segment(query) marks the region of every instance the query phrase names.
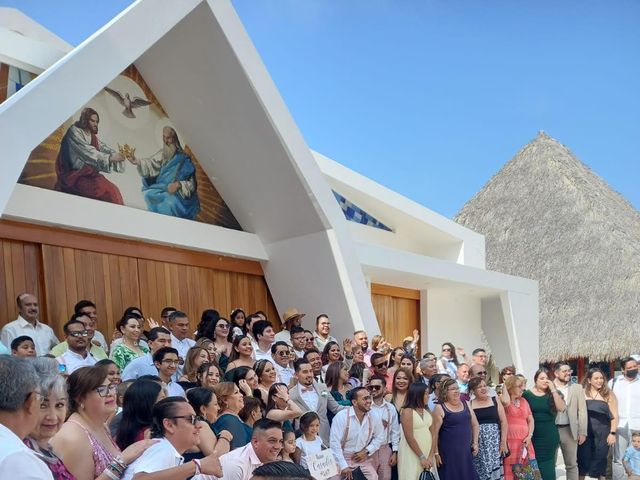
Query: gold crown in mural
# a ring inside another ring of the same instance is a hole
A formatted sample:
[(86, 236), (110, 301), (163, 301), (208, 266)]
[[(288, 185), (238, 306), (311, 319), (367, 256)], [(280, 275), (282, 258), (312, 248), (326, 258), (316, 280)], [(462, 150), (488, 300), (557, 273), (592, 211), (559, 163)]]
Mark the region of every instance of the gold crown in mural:
[(120, 154), (127, 159), (133, 159), (135, 154), (136, 149), (127, 144), (122, 145), (118, 144), (118, 149)]

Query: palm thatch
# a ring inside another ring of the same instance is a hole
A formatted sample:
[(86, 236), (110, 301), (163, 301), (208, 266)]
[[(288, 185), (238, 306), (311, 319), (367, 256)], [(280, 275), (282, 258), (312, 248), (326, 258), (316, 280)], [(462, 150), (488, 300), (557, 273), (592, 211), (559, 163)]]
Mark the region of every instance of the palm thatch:
[(541, 132), (537, 138), (527, 145), (494, 176), (462, 209), (455, 218), (457, 222), (486, 236), (487, 268), (540, 281), (540, 361), (554, 361), (575, 357), (589, 357), (591, 361), (608, 360), (640, 351), (640, 213), (560, 143)]

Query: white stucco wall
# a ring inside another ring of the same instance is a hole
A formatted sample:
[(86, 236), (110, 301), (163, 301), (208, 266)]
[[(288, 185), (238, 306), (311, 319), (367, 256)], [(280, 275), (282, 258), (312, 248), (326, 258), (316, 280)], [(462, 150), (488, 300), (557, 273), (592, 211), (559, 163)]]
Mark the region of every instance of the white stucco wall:
[(433, 289), (427, 291), (427, 309), (426, 330), (423, 324), (423, 331), (427, 335), (427, 350), (439, 355), (442, 343), (448, 341), (452, 342), (457, 347), (463, 347), (468, 354), (475, 348), (480, 346), (481, 330), (481, 299), (468, 295), (459, 290)]

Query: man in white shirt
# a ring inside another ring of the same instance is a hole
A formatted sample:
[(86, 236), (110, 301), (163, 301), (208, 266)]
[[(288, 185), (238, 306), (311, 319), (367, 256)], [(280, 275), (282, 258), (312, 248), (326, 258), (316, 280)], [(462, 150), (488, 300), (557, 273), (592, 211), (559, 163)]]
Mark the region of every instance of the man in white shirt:
[(95, 331), (90, 341), (94, 344), (101, 348), (108, 353), (109, 349), (109, 346), (107, 341), (103, 334), (97, 329), (98, 323), (97, 307), (91, 300), (80, 300), (74, 307), (74, 312), (77, 314), (84, 314), (88, 316), (92, 323), (92, 329)]
[(2, 329), (0, 335), (0, 339), (4, 345), (10, 345), (13, 339), (20, 336), (29, 336), (34, 342), (38, 356), (47, 354), (51, 348), (60, 342), (51, 328), (38, 320), (39, 311), (38, 300), (34, 295), (27, 293), (23, 293), (18, 296), (16, 300), (19, 310), (19, 315), (17, 319), (5, 325)]
[(289, 353), (289, 347), (287, 343), (282, 341), (277, 341), (271, 346), (272, 358), (277, 376), (277, 381), (286, 385), (289, 386), (294, 375), (294, 369), (290, 366)]
[(53, 480), (50, 470), (23, 442), (24, 438), (35, 429), (40, 420), (40, 406), (43, 397), (39, 391), (41, 380), (32, 363), (28, 360), (16, 357), (6, 356), (0, 356), (0, 478), (18, 478), (26, 480)]
[(316, 325), (315, 330), (313, 333), (315, 347), (322, 352), (328, 342), (333, 341), (338, 343), (337, 339), (330, 335), (330, 329), (331, 323), (328, 316), (325, 314), (320, 314), (316, 319)]
[(567, 409), (556, 414), (556, 423), (558, 427), (560, 442), (565, 468), (567, 480), (578, 480), (577, 452), (578, 448), (586, 439), (587, 433), (587, 415), (586, 398), (581, 384), (570, 384), (572, 371), (568, 363), (562, 361), (555, 364), (554, 369), (554, 384), (557, 390), (562, 393)]
[(275, 334), (271, 322), (264, 320), (259, 320), (253, 323), (252, 332), (257, 343), (257, 347), (254, 351), (256, 361), (264, 359), (272, 361), (271, 352), (271, 347), (275, 339)]
[(198, 474), (212, 475), (221, 478), (222, 474), (218, 458), (212, 455), (185, 463), (182, 456), (184, 452), (198, 445), (200, 441), (200, 435), (201, 423), (190, 404), (182, 397), (168, 397), (153, 405), (153, 423), (151, 427), (151, 436), (160, 440), (150, 447), (137, 459), (127, 467), (122, 480), (142, 480), (185, 479)]
[(383, 428), (384, 441), (378, 451), (372, 455), (372, 461), (378, 475), (379, 480), (390, 480), (392, 475), (392, 467), (396, 465), (400, 438), (400, 425), (397, 411), (394, 405), (384, 399), (385, 393), (386, 380), (380, 376), (374, 376), (370, 378), (367, 388), (373, 398), (371, 413), (376, 415), (381, 423)]
[(631, 444), (631, 434), (635, 432), (640, 432), (640, 379), (638, 376), (638, 362), (632, 357), (625, 357), (621, 361), (623, 376), (615, 378), (609, 381), (609, 388), (615, 393), (618, 405), (618, 426), (616, 432), (611, 432), (615, 437), (615, 443), (613, 455), (613, 480), (622, 480), (626, 478), (626, 473), (622, 463), (622, 459), (626, 450)]
[(157, 369), (158, 375), (166, 387), (168, 396), (176, 396), (185, 397), (185, 391), (174, 379), (179, 363), (178, 351), (174, 348), (170, 347), (162, 347), (153, 354), (153, 360)]
[(295, 326), (301, 326), (301, 320), (305, 315), (304, 313), (300, 313), (296, 308), (290, 308), (284, 312), (282, 321), (283, 325), (283, 329), (275, 336), (275, 341), (284, 341), (291, 346), (291, 329)]
[(327, 410), (336, 413), (348, 407), (339, 405), (327, 389), (325, 385), (315, 382), (313, 370), (309, 361), (304, 359), (299, 359), (294, 362), (295, 377), (297, 381), (296, 385), (290, 388), (290, 398), (303, 412), (314, 411), (318, 414), (320, 421), (320, 437), (325, 445), (329, 445), (330, 428), (327, 416)]
[(279, 422), (264, 418), (254, 422), (251, 442), (245, 446), (234, 450), (220, 457), (224, 480), (250, 480), (253, 475), (253, 471), (264, 463), (274, 462), (277, 458), (283, 445), (283, 439), (282, 426)]
[[(191, 347), (195, 346), (195, 341), (188, 337), (190, 328), (189, 324), (189, 320), (186, 314), (180, 311), (173, 311), (169, 317), (169, 329), (171, 332), (171, 346), (176, 349), (182, 362), (186, 359), (187, 352)], [(183, 368), (181, 364), (178, 368), (178, 375), (182, 375)]]
[(382, 445), (385, 439), (382, 423), (377, 415), (370, 413), (372, 402), (372, 396), (365, 387), (357, 387), (348, 393), (353, 406), (341, 411), (335, 416), (331, 427), (330, 442), (330, 448), (334, 455), (341, 470), (341, 477), (350, 478), (353, 470), (359, 468), (368, 480), (378, 480), (378, 476), (373, 462), (372, 457)]
[(87, 349), (89, 342), (88, 337), (89, 335), (83, 323), (78, 320), (70, 320), (63, 327), (68, 348), (63, 354), (56, 358), (59, 363), (66, 366), (65, 373), (70, 375), (76, 370), (81, 367), (94, 366), (97, 361)]
[(148, 332), (147, 337), (150, 352), (131, 361), (122, 372), (121, 377), (123, 381), (130, 380), (134, 380), (144, 375), (157, 375), (158, 371), (153, 360), (153, 354), (161, 348), (166, 347), (171, 347), (171, 335), (169, 331), (162, 327), (155, 327)]

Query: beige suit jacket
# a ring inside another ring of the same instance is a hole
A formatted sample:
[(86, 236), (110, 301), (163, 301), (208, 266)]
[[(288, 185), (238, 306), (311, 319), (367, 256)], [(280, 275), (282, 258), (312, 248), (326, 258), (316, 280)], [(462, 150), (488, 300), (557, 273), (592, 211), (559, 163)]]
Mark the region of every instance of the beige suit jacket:
[(582, 386), (578, 384), (572, 384), (569, 388), (567, 411), (571, 433), (573, 438), (577, 441), (579, 435), (587, 436), (587, 415), (586, 400)]
[[(324, 445), (329, 446), (330, 427), (327, 416), (327, 409), (331, 410), (334, 414), (347, 407), (339, 405), (330, 393), (325, 385), (319, 383), (314, 381), (313, 385), (318, 395), (318, 403), (316, 411), (320, 419), (320, 436)], [(304, 414), (312, 409), (305, 403), (300, 394), (297, 384), (290, 388), (290, 399), (300, 407)]]

